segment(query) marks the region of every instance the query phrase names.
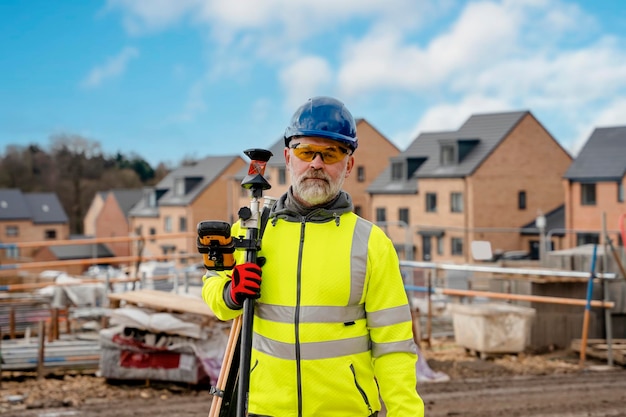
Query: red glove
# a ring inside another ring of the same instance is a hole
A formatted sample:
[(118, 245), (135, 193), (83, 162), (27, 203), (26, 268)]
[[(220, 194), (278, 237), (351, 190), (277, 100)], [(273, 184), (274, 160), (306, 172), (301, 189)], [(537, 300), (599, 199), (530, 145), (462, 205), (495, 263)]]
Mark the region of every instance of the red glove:
[[(241, 308), (246, 298), (255, 299), (260, 297), (260, 288), (262, 271), (260, 267), (254, 263), (249, 262), (233, 267), (231, 281), (227, 287), (230, 300), (226, 300), (229, 305), (230, 307)], [(232, 305), (227, 301), (231, 301), (233, 305)]]

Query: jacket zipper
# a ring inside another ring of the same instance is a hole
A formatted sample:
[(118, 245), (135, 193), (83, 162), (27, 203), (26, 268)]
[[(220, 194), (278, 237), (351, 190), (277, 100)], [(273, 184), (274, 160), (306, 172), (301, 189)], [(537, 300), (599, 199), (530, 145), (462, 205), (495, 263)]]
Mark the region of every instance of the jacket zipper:
[(301, 417), (303, 405), (302, 391), (301, 359), (301, 354), (299, 334), (299, 318), (301, 298), (301, 284), (302, 262), (302, 258), (304, 239), (306, 220), (303, 216), (301, 220), (301, 233), (299, 245), (297, 273), (297, 284), (296, 305), (294, 322), (295, 340), (296, 371), (297, 381), (298, 405), (298, 416)]
[(355, 369), (353, 364), (350, 364), (350, 369), (352, 373), (354, 378), (354, 382), (357, 389), (361, 395), (365, 403), (368, 408), (370, 416), (372, 413), (373, 415), (373, 411), (368, 399), (368, 398), (365, 392), (359, 384), (357, 380), (356, 373)]

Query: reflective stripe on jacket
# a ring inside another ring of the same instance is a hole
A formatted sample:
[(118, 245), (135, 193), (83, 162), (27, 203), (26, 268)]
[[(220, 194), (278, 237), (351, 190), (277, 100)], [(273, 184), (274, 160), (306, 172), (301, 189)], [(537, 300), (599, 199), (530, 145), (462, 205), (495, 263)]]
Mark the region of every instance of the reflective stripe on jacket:
[[(416, 391), (415, 355), (410, 312), (394, 247), (382, 230), (351, 212), (347, 212), (324, 221), (310, 221), (306, 218), (277, 217), (266, 227), (259, 255), (264, 257), (261, 297), (256, 301), (250, 381), (249, 411), (254, 414), (285, 417), (292, 416), (368, 416), (381, 409), (379, 394), (385, 402), (388, 417), (423, 416), (423, 403)], [(220, 320), (229, 320), (242, 312), (226, 307), (222, 296), (228, 277), (206, 278), (202, 296)], [(244, 233), (234, 226), (233, 233), (239, 235)]]

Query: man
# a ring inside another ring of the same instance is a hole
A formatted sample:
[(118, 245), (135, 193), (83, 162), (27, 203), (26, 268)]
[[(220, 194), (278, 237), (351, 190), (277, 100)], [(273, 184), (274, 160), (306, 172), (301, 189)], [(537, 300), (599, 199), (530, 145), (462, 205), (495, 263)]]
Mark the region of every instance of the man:
[[(265, 259), (262, 269), (253, 263), (237, 264), (230, 275), (205, 279), (203, 297), (219, 319), (228, 320), (240, 314), (245, 298), (256, 298), (250, 375), (249, 416), (276, 416), (357, 417), (376, 416), (381, 408), (380, 397), (385, 404), (388, 417), (424, 416), (424, 405), (416, 390), (416, 356), (412, 333), (411, 316), (395, 250), (391, 242), (380, 228), (354, 214), (350, 196), (340, 189), (354, 166), (354, 153), (358, 145), (355, 120), (342, 102), (330, 97), (314, 97), (296, 111), (284, 135), (285, 144), (284, 155), (292, 186), (275, 204), (264, 232), (259, 256)], [(245, 233), (235, 224), (232, 234), (241, 236)]]

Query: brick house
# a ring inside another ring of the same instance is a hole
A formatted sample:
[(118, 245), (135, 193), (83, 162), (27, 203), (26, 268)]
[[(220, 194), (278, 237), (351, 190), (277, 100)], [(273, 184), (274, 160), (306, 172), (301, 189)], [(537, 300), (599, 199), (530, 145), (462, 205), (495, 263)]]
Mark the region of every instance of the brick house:
[(565, 228), (568, 232), (566, 238), (569, 247), (601, 242), (603, 212), (606, 217), (606, 228), (613, 243), (623, 245), (620, 229), (619, 221), (621, 216), (626, 215), (625, 189), (626, 175), (626, 126), (619, 127), (596, 128), (586, 142), (563, 176), (563, 183), (565, 191)]
[(44, 192), (40, 193), (24, 193), (17, 189), (0, 189), (0, 243), (7, 246), (0, 253), (0, 259), (3, 264), (7, 264), (37, 260), (37, 255), (44, 249), (43, 247), (19, 248), (9, 245), (24, 242), (36, 242), (54, 240), (63, 240), (69, 238), (69, 220), (56, 194)]
[[(142, 254), (147, 256), (178, 255), (180, 264), (186, 264), (188, 259), (197, 256), (197, 262), (201, 260), (196, 247), (196, 227), (199, 222), (205, 220), (224, 220), (233, 212), (232, 205), (231, 186), (234, 176), (247, 164), (241, 156), (209, 156), (192, 165), (179, 167), (171, 172), (154, 187), (143, 188), (142, 199), (129, 211), (130, 227), (135, 233), (146, 237)], [(178, 234), (170, 238), (151, 239), (150, 236)]]
[[(345, 182), (343, 189), (351, 195), (356, 213), (368, 220), (372, 219), (370, 196), (366, 190), (374, 179), (380, 175), (385, 168), (385, 164), (381, 162), (399, 154), (400, 150), (364, 118), (356, 119), (358, 141), (359, 145), (355, 153), (355, 164), (352, 172)], [(268, 162), (265, 175), (272, 188), (266, 191), (264, 195), (276, 198), (287, 192), (290, 182), (283, 154), (284, 148), (284, 141), (281, 136), (269, 149), (273, 155)], [(237, 220), (236, 211), (240, 207), (249, 205), (250, 198), (248, 193), (241, 189), (240, 185), (247, 172), (247, 168), (238, 173), (233, 184), (233, 195), (239, 196), (235, 202), (233, 215), (229, 221)]]
[(100, 191), (95, 193), (88, 208), (83, 219), (83, 232), (85, 236), (89, 236), (96, 237), (96, 220), (102, 209), (105, 200), (107, 195), (107, 191)]
[(369, 187), (376, 223), (384, 226), (404, 259), (414, 259), (434, 261), (471, 262), (470, 248), (472, 240), (489, 241), (493, 251), (531, 250), (538, 247), (539, 232), (521, 233), (524, 226), (534, 222), (538, 214), (548, 214), (564, 204), (562, 177), (571, 162), (571, 157), (529, 111), (473, 115), (456, 131), (421, 133), (400, 156), (392, 158), (385, 170)]
[[(84, 227), (85, 235), (98, 238), (122, 236), (129, 236), (132, 230), (130, 226), (129, 215), (131, 209), (143, 196), (143, 189), (115, 189), (107, 192), (97, 192), (92, 201), (84, 219)], [(116, 256), (129, 256), (132, 252), (132, 242), (110, 242), (106, 244), (112, 253)]]

